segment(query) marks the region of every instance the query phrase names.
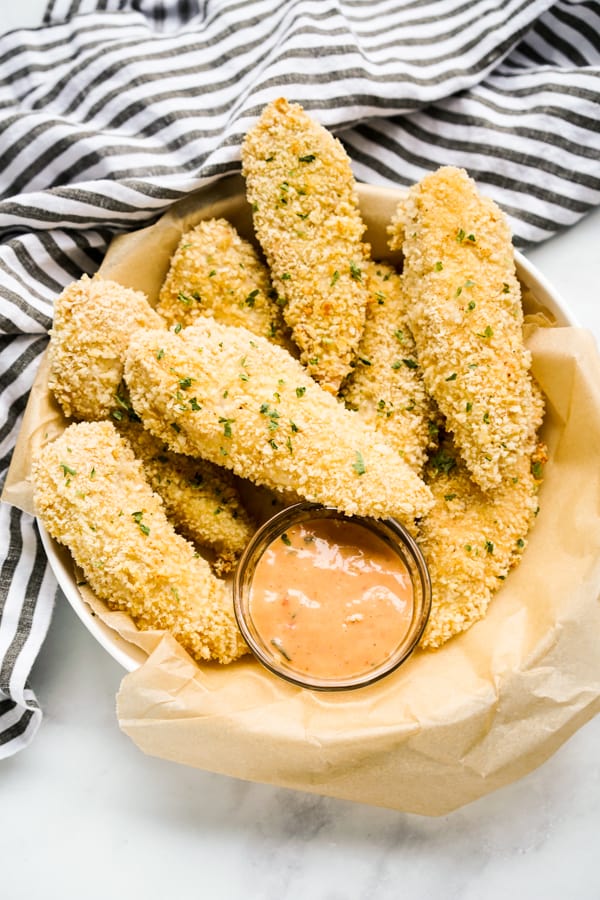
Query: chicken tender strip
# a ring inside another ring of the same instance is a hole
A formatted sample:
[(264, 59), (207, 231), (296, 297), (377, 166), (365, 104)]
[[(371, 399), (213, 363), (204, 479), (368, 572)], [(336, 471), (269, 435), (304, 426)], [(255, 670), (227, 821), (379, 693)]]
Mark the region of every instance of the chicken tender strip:
[(492, 598), (511, 569), (517, 565), (538, 509), (537, 491), (541, 480), (542, 465), (546, 458), (545, 449), (540, 446), (532, 457), (522, 455), (512, 468), (516, 474), (490, 493), (484, 493), (473, 482), (457, 451), (450, 442), (445, 442), (426, 468), (425, 476), (435, 499), (435, 505), (421, 522), (418, 542), (427, 562), (432, 582), (432, 609), (421, 643), (424, 648), (438, 648), (453, 636), (466, 630), (485, 615)]
[(308, 500), (337, 507), (348, 514), (397, 517), (408, 523), (431, 506), (430, 492), (419, 477), (361, 419), (313, 381), (302, 365), (283, 349), (242, 329), (205, 319), (179, 333), (141, 330), (133, 336), (127, 355), (125, 371), (133, 406), (146, 427), (177, 452), (198, 455), (232, 470), (236, 474), (273, 490), (291, 490)]
[(368, 290), (362, 280), (362, 272), (369, 250), (361, 241), (365, 226), (360, 215), (355, 184), (348, 157), (340, 142), (303, 111), (302, 107), (280, 98), (267, 106), (255, 126), (247, 133), (242, 148), (242, 170), (246, 180), (248, 201), (252, 204), (255, 232), (266, 256), (276, 290), (285, 300), (283, 315), (301, 352), (301, 359), (315, 379), (325, 388), (336, 394), (353, 360), (364, 326)]
[(123, 376), (123, 356), (131, 334), (139, 327), (154, 328), (164, 327), (165, 323), (149, 304), (144, 293), (126, 288), (115, 282), (85, 275), (80, 280), (70, 283), (56, 300), (53, 326), (50, 332), (49, 357), (50, 367), (48, 386), (67, 417), (86, 420), (98, 420), (108, 417), (119, 404), (115, 399)]
[(435, 405), (425, 390), (416, 355), (416, 347), (407, 322), (406, 301), (400, 277), (392, 267), (386, 264), (369, 262), (364, 269), (369, 289), (369, 298), (365, 328), (353, 369), (342, 388), (341, 395), (349, 409), (356, 410), (362, 419), (377, 430), (390, 446), (394, 447), (411, 468), (420, 473), (425, 465), (427, 448), (434, 448), (438, 429), (438, 414)]
[(531, 356), (524, 346), (522, 332), (523, 317), (510, 232), (505, 217), (493, 201), (479, 196), (475, 183), (463, 170), (444, 166), (410, 189), (407, 199), (401, 203), (390, 230), (393, 248), (401, 246), (404, 254), (403, 285), (409, 300), (408, 315), (426, 388), (437, 403), (474, 480), (484, 490), (490, 490), (511, 474), (523, 455), (532, 454), (543, 411), (539, 392), (534, 392), (530, 372)]
[(172, 258), (169, 270), (160, 292), (157, 312), (171, 325), (188, 326), (200, 317), (209, 315), (226, 324), (244, 326), (254, 333), (280, 343), (285, 342), (287, 334), (276, 292), (271, 285), (269, 271), (250, 242), (242, 238), (231, 224), (223, 219), (204, 220), (183, 235)]
[(91, 588), (111, 608), (128, 613), (140, 630), (161, 629), (168, 630), (197, 661), (215, 659), (222, 663), (229, 663), (248, 651), (234, 619), (230, 589), (212, 574), (208, 563), (196, 554), (193, 545), (176, 533), (166, 517), (161, 500), (151, 489), (144, 476), (141, 464), (110, 422), (74, 423), (55, 441), (45, 446), (33, 466), (34, 497), (39, 516), (51, 535), (69, 548), (76, 563), (82, 569)]
[(209, 462), (174, 453), (161, 441), (144, 429), (140, 422), (124, 420), (117, 424), (118, 433), (129, 441), (136, 457), (142, 462), (144, 474), (150, 485), (163, 501), (167, 515), (179, 532), (200, 547), (208, 547), (216, 553), (213, 570), (221, 575), (231, 571), (256, 528), (242, 503), (230, 472)]

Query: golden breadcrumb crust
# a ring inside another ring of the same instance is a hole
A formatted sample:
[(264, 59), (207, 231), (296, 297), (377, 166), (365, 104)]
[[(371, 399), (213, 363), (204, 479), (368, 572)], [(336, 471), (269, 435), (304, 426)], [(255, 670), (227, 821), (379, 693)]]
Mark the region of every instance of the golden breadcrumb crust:
[(166, 518), (161, 500), (145, 480), (141, 464), (110, 422), (74, 423), (55, 441), (45, 446), (33, 466), (34, 499), (40, 519), (54, 538), (68, 547), (94, 592), (112, 608), (128, 613), (140, 629), (163, 629), (169, 631), (197, 661), (214, 659), (227, 664), (248, 651), (234, 619), (230, 589), (212, 574), (208, 563), (196, 554), (193, 546), (176, 532)]
[(96, 420), (107, 418), (118, 405), (115, 399), (123, 374), (123, 356), (132, 332), (141, 327), (152, 328), (164, 327), (163, 319), (151, 308), (144, 293), (126, 288), (115, 282), (85, 275), (68, 285), (55, 302), (53, 327), (50, 332), (49, 357), (50, 369), (48, 386), (66, 415), (77, 419)]
[(435, 445), (438, 414), (434, 404), (426, 392), (418, 363), (415, 344), (407, 322), (406, 301), (400, 276), (391, 266), (381, 263), (368, 262), (364, 270), (369, 291), (366, 324), (352, 371), (342, 387), (341, 395), (348, 407), (357, 411), (362, 419), (375, 428), (415, 471), (421, 472), (426, 459), (426, 451)]
[(539, 393), (532, 390), (529, 352), (525, 349), (522, 334), (523, 319), (511, 237), (505, 217), (493, 201), (480, 196), (473, 180), (462, 170), (444, 166), (411, 188), (390, 229), (392, 247), (402, 247), (404, 255), (403, 285), (409, 300), (408, 313), (427, 390), (436, 401), (475, 481), (486, 491), (510, 476), (522, 456), (533, 451), (536, 431), (543, 416)]
[(219, 575), (229, 572), (234, 566), (256, 528), (242, 503), (230, 472), (207, 461), (173, 453), (164, 443), (143, 428), (140, 423), (125, 419), (117, 424), (118, 432), (129, 441), (136, 456), (142, 463), (145, 476), (153, 489), (162, 499), (168, 516), (178, 531), (198, 546), (211, 548), (217, 555), (212, 567)]
[(418, 542), (427, 562), (432, 582), (432, 610), (421, 644), (425, 648), (437, 648), (455, 635), (466, 630), (485, 615), (492, 596), (501, 586), (510, 569), (517, 565), (526, 543), (526, 537), (538, 511), (537, 493), (541, 478), (541, 467), (546, 458), (545, 448), (540, 446), (532, 457), (522, 455), (513, 466), (513, 475), (492, 491), (485, 493), (474, 484), (460, 456), (450, 442), (445, 442), (426, 468), (425, 477), (433, 493), (435, 505), (421, 522)]
[(301, 364), (281, 348), (244, 330), (205, 319), (179, 333), (139, 330), (132, 338), (126, 359), (125, 374), (133, 407), (146, 426), (175, 451), (203, 457), (259, 484), (277, 490), (292, 490), (308, 500), (334, 506), (350, 514), (378, 516), (393, 515), (408, 523), (428, 509), (432, 501), (424, 482), (361, 419), (313, 381)]
[(172, 258), (168, 272), (160, 291), (157, 312), (171, 325), (189, 325), (202, 316), (210, 315), (226, 324), (244, 326), (255, 334), (281, 342), (286, 331), (276, 293), (272, 287), (269, 272), (250, 242), (242, 238), (231, 224), (223, 219), (210, 219), (201, 222), (194, 228), (184, 233)]
[(360, 215), (355, 183), (348, 156), (339, 141), (295, 104), (280, 98), (267, 106), (258, 121), (247, 133), (242, 148), (242, 169), (246, 182), (248, 200), (252, 205), (255, 231), (269, 264), (274, 285), (279, 295), (287, 300), (282, 313), (301, 352), (301, 359), (315, 379), (335, 394), (352, 363), (364, 326), (367, 292), (362, 280), (362, 270), (370, 249), (360, 242), (365, 228)]

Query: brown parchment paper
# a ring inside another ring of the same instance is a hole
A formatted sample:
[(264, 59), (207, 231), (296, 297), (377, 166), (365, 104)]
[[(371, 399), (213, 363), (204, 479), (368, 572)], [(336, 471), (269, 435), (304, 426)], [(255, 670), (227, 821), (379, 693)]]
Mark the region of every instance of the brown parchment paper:
[[(326, 693), (305, 691), (277, 679), (248, 657), (228, 667), (195, 664), (170, 636), (159, 632), (139, 633), (127, 615), (110, 612), (86, 587), (76, 589), (77, 573), (65, 584), (70, 557), (60, 549), (52, 564), (65, 567), (61, 581), (72, 603), (81, 605), (79, 589), (103, 630), (96, 637), (115, 653), (114, 633), (130, 653), (124, 664), (134, 670), (124, 677), (116, 702), (120, 727), (146, 753), (224, 774), (427, 815), (441, 815), (518, 778), (540, 764), (600, 709), (600, 426), (600, 362), (593, 337), (582, 328), (548, 326), (558, 318), (542, 287), (532, 286), (530, 273), (521, 272), (529, 323), (526, 338), (533, 355), (534, 373), (546, 395), (547, 411), (542, 435), (551, 453), (540, 495), (540, 511), (520, 566), (512, 572), (496, 596), (485, 619), (438, 651), (418, 651), (395, 673), (372, 686), (352, 692)], [(146, 291), (153, 303), (181, 233), (201, 218), (224, 216), (250, 238), (251, 218), (239, 178), (229, 178), (177, 204), (157, 225), (115, 239), (100, 270), (103, 276)], [(67, 424), (47, 392), (45, 368), (42, 364), (26, 413), (2, 499), (33, 512), (29, 471), (32, 455)], [(398, 191), (362, 187), (359, 196), (375, 258), (396, 258), (386, 250), (385, 227), (398, 199)]]

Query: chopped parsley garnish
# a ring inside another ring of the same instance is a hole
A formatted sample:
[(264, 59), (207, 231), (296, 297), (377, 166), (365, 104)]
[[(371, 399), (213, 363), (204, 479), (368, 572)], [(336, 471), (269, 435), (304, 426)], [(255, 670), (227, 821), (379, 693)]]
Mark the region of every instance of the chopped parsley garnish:
[(362, 281), (362, 272), (355, 262), (351, 260), (350, 263), (350, 274), (352, 279), (358, 281)]
[(187, 389), (191, 386), (193, 379), (190, 377), (186, 377), (179, 380), (179, 386), (183, 389)]
[(444, 496), (444, 499), (448, 502), (449, 502), (456, 498), (457, 494), (455, 493), (449, 493)]
[(300, 398), (304, 395), (306, 391), (306, 387), (302, 386), (300, 387), (296, 387), (296, 394), (298, 398)]
[(461, 228), (457, 231), (456, 237), (456, 241), (460, 243), (464, 240), (466, 235), (465, 231)]
[(485, 547), (486, 551), (490, 555), (494, 553), (494, 545), (491, 541), (487, 540), (485, 543)]
[(66, 478), (69, 474), (69, 476), (74, 476), (77, 474), (75, 469), (74, 469), (70, 467), (66, 464), (64, 463), (60, 463), (60, 467), (63, 471), (63, 474)]
[(404, 341), (404, 332), (400, 329), (398, 329), (393, 332), (393, 336), (401, 343), (405, 342)]
[(456, 462), (455, 458), (442, 449), (441, 449), (432, 456), (430, 462), (436, 472), (447, 474), (456, 466)]
[(435, 267), (436, 271), (440, 271), (443, 270), (443, 264), (440, 260), (435, 263)]
[(359, 476), (364, 474), (366, 471), (364, 460), (362, 455), (359, 451), (355, 451), (355, 461), (352, 467)]
[(299, 162), (306, 163), (310, 163), (316, 160), (316, 154), (307, 154), (299, 157)]
[(143, 511), (138, 511), (131, 514), (134, 520), (143, 534), (147, 536), (150, 532), (150, 528), (142, 521), (143, 515)]
[(476, 305), (475, 301), (470, 301), (467, 307), (468, 310), (471, 311), (474, 309), (475, 309)]
[(333, 287), (339, 279), (340, 278), (340, 274), (338, 270), (335, 270), (332, 276), (330, 286)]
[(281, 536), (281, 539), (283, 543), (287, 546), (291, 546), (292, 542), (287, 533), (284, 532)]
[(503, 293), (510, 293), (510, 287), (508, 283), (503, 283)]
[(448, 382), (455, 381), (457, 378), (457, 373), (455, 372), (453, 373), (445, 379)]
[(246, 298), (244, 302), (248, 307), (254, 307), (256, 298), (260, 292), (259, 289), (254, 289)]
[(291, 278), (291, 277), (290, 273), (286, 272), (284, 272), (281, 276), (281, 280), (290, 280)]
[(493, 331), (492, 327), (488, 325), (482, 333), (476, 333), (477, 336), (484, 338), (491, 338), (493, 335)]
[(418, 367), (418, 363), (413, 359), (409, 358), (403, 358), (402, 362), (403, 362), (406, 367), (410, 369), (415, 369)]
[(159, 360), (163, 358), (164, 354), (165, 353), (164, 348), (160, 348), (157, 352), (156, 355), (156, 359)]
[(219, 417), (218, 422), (224, 426), (223, 431), (225, 437), (232, 438), (232, 433), (231, 424), (236, 420), (222, 417)]
[(177, 323), (174, 327), (174, 333), (177, 334), (181, 331), (182, 327), (181, 323)]
[(531, 466), (531, 471), (535, 479), (541, 479), (543, 474), (543, 464), (539, 460), (533, 462)]

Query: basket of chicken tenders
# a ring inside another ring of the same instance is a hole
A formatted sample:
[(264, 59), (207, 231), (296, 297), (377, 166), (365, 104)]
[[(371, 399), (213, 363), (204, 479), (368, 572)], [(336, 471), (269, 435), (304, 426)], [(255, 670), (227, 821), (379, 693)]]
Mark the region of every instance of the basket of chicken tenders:
[(153, 226), (115, 238), (97, 274), (71, 283), (57, 299), (49, 349), (32, 394), (4, 496), (37, 515), (48, 555), (69, 601), (99, 640), (127, 669), (118, 697), (119, 726), (147, 753), (228, 775), (430, 815), (443, 814), (516, 779), (540, 764), (600, 708), (599, 512), (600, 368), (593, 337), (573, 324), (564, 306), (526, 260), (514, 251), (506, 216), (465, 171), (443, 166), (406, 191), (356, 184), (343, 145), (296, 105), (281, 99), (268, 105), (242, 144), (242, 175), (219, 180), (176, 204)]

